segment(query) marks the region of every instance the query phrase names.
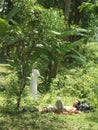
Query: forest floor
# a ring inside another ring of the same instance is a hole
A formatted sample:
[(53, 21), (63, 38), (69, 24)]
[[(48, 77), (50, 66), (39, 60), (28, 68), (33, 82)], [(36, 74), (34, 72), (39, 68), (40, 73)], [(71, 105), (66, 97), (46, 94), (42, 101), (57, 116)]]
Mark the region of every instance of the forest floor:
[(89, 113), (75, 114), (71, 115), (61, 114), (56, 114), (50, 113), (42, 114), (38, 112), (34, 113), (26, 112), (24, 113), (10, 114), (4, 113), (0, 113), (0, 130), (98, 130), (98, 118), (96, 118), (94, 117), (94, 113)]
[[(98, 130), (98, 116), (95, 115), (98, 114), (98, 112), (83, 113), (79, 114), (65, 115), (67, 114), (58, 114), (48, 113), (42, 114), (38, 112), (32, 112), (28, 111), (24, 112), (15, 112), (9, 113), (3, 109), (2, 108), (3, 104), (2, 103), (4, 98), (1, 89), (0, 90), (0, 109), (0, 130)], [(1, 86), (4, 79), (3, 79), (6, 72), (9, 72), (9, 65), (7, 65), (1, 64), (0, 67), (0, 87), (2, 88)]]

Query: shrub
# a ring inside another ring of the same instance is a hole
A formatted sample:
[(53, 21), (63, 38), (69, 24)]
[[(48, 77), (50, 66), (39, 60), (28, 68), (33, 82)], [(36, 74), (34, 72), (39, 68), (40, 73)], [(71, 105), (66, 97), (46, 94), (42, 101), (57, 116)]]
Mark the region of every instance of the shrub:
[(96, 71), (98, 68), (93, 68), (93, 69), (91, 68), (95, 65), (93, 64), (91, 64), (86, 66), (86, 71), (85, 68), (81, 69), (83, 68), (79, 68), (71, 69), (66, 71), (61, 74), (58, 74), (56, 78), (53, 81), (51, 85), (51, 91), (53, 91), (54, 90), (59, 92), (57, 93), (63, 96), (69, 95), (74, 97), (78, 97), (80, 99), (88, 99), (93, 102), (94, 102), (95, 105), (97, 99), (96, 98), (95, 90), (95, 86), (97, 86), (97, 81), (96, 74), (97, 76), (97, 71)]

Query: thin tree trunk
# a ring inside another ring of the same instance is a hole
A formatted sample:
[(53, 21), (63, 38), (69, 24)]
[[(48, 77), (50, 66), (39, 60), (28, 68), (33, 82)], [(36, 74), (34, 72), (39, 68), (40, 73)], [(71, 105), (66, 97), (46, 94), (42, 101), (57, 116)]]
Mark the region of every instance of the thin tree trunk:
[(20, 108), (21, 98), (22, 95), (25, 87), (25, 82), (22, 87), (21, 85), (21, 88), (18, 99), (17, 100), (17, 109), (19, 109)]
[[(18, 74), (19, 88), (19, 95), (17, 101), (17, 109), (19, 109), (20, 108), (21, 98), (22, 95), (26, 84), (26, 76), (24, 72), (22, 71)], [(23, 69), (22, 68), (22, 70), (23, 70)]]
[(69, 16), (71, 4), (71, 0), (65, 0), (65, 15), (64, 13), (65, 17), (66, 27), (69, 28), (69, 21), (68, 23), (69, 19)]
[(50, 59), (50, 61), (48, 65), (47, 76), (45, 79), (47, 79), (46, 82), (45, 81), (47, 88), (46, 86), (46, 90), (47, 92), (50, 88), (50, 85), (52, 81), (52, 79), (56, 77), (58, 66), (58, 62)]

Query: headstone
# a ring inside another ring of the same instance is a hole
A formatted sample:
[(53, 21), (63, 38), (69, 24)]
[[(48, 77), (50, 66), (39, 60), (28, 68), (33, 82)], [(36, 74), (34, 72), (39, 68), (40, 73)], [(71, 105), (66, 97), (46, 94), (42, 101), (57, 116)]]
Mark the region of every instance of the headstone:
[(32, 74), (30, 84), (30, 92), (34, 98), (34, 100), (37, 100), (37, 80), (38, 76), (40, 76), (39, 70), (35, 69), (32, 69)]

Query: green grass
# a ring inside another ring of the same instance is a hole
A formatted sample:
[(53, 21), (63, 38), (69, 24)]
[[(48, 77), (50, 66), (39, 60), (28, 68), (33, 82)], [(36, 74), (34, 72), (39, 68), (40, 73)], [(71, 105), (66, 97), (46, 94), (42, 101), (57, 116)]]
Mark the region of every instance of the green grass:
[(0, 130), (98, 130), (98, 117), (95, 121), (94, 113), (88, 113), (68, 115), (56, 114), (49, 113), (45, 114), (42, 114), (38, 112), (36, 113), (32, 113), (26, 112), (24, 113), (19, 113), (15, 115), (11, 114), (0, 114)]
[[(5, 108), (5, 104), (6, 94), (5, 96), (2, 90), (0, 93), (0, 130), (98, 130), (98, 114), (97, 110), (96, 112), (85, 113), (68, 115), (64, 114), (56, 114), (50, 113), (42, 114), (38, 112), (34, 113), (28, 112), (11, 112), (11, 110), (9, 114), (7, 111), (7, 109), (14, 108), (13, 104), (9, 105)], [(43, 108), (41, 107), (48, 105), (46, 104), (51, 104), (51, 99), (52, 101), (52, 106), (55, 102), (57, 97), (57, 94), (50, 95), (50, 93), (45, 94), (47, 95), (40, 95), (40, 96), (36, 105), (39, 108)], [(5, 74), (9, 72), (9, 65), (1, 64), (0, 67), (0, 75), (3, 82), (4, 80), (4, 76), (6, 75), (2, 75), (2, 73), (6, 73)], [(24, 97), (25, 101), (25, 105), (23, 106), (29, 106), (28, 108), (32, 109), (33, 107), (34, 101), (33, 101), (31, 96), (26, 96), (28, 97)], [(66, 97), (62, 97), (65, 104), (70, 106), (75, 99), (75, 97), (73, 100), (73, 97), (70, 97), (66, 95)], [(0, 84), (1, 86), (1, 81)]]

